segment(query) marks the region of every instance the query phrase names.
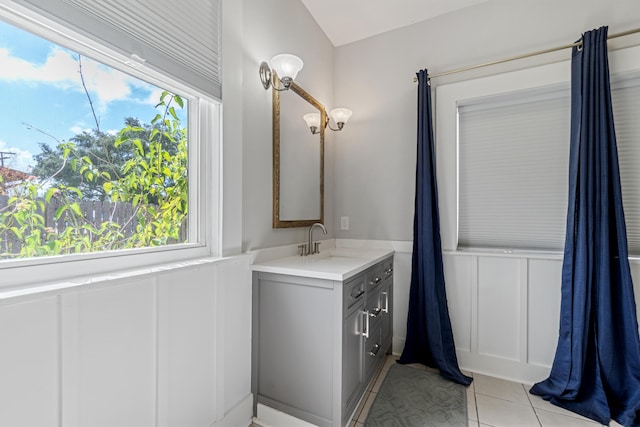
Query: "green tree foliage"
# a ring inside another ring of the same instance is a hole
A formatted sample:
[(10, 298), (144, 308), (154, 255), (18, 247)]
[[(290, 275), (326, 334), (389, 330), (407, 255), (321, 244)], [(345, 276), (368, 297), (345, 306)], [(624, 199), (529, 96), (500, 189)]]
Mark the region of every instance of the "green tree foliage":
[[(29, 257), (155, 246), (184, 241), (184, 232), (188, 210), (187, 131), (182, 128), (175, 107), (183, 108), (183, 101), (179, 96), (164, 92), (158, 105), (164, 113), (156, 115), (146, 127), (134, 119), (126, 118), (124, 127), (115, 137), (98, 131), (78, 135), (68, 142), (59, 143), (55, 149), (43, 144), (43, 153), (39, 156), (37, 173), (48, 178), (40, 182), (28, 181), (17, 187), (4, 208), (0, 208), (0, 258)], [(85, 218), (80, 202), (94, 199), (107, 200), (116, 206), (128, 204), (133, 208), (131, 216), (120, 222), (110, 219), (97, 224), (90, 218)], [(56, 205), (55, 220), (64, 219), (67, 225), (61, 231), (45, 226), (45, 207)], [(135, 231), (125, 233), (123, 229), (135, 223)]]
[[(126, 144), (134, 147), (135, 153), (122, 167), (123, 179), (103, 184), (112, 201), (131, 202), (136, 209), (137, 223), (136, 233), (138, 240), (130, 242), (136, 247), (163, 245), (178, 240), (187, 215), (188, 203), (187, 150), (186, 142), (187, 138), (186, 129), (180, 128), (180, 121), (172, 104), (173, 100), (181, 109), (184, 103), (180, 97), (164, 92), (158, 105), (164, 107), (164, 115), (157, 114), (151, 121), (152, 129), (147, 137), (143, 128), (128, 126), (122, 129), (115, 143), (116, 147)], [(149, 140), (143, 140), (139, 137), (144, 134)]]
[[(105, 133), (96, 128), (90, 132), (85, 131), (76, 135), (70, 139), (74, 154), (72, 159), (64, 158), (64, 149), (70, 145), (56, 140), (57, 144), (55, 148), (46, 143), (40, 143), (41, 152), (33, 157), (36, 161), (32, 174), (42, 180), (50, 179), (55, 183), (80, 189), (85, 200), (105, 200), (106, 196), (103, 187), (104, 183), (114, 179), (120, 179), (122, 166), (135, 154), (131, 144), (124, 144), (116, 145), (117, 135)], [(129, 117), (124, 120), (125, 128), (131, 128), (140, 129), (135, 136), (148, 146), (148, 136), (152, 130), (150, 125), (141, 125), (139, 119)], [(91, 170), (98, 177), (78, 173), (80, 166), (90, 166)]]

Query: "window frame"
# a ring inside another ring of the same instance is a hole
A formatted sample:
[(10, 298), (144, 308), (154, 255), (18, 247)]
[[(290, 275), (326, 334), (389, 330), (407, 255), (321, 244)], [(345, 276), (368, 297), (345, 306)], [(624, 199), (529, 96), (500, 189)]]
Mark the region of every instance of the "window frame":
[(0, 261), (0, 290), (36, 286), (58, 282), (72, 282), (80, 277), (95, 277), (116, 274), (120, 271), (132, 270), (202, 258), (218, 257), (220, 253), (220, 192), (221, 173), (222, 105), (221, 101), (203, 93), (187, 83), (140, 64), (131, 62), (129, 58), (89, 38), (22, 6), (14, 4), (0, 4), (0, 19), (12, 25), (159, 87), (179, 94), (188, 101), (188, 139), (189, 208), (188, 225), (190, 238), (195, 235), (194, 242), (156, 247), (76, 254)]

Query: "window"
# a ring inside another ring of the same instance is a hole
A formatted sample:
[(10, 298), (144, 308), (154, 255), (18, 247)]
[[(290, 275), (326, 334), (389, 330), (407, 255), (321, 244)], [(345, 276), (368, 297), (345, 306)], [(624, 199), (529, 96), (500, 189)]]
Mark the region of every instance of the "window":
[[(566, 221), (570, 128), (570, 94), (568, 88), (562, 87), (538, 89), (461, 102), (458, 108), (459, 180), (458, 247), (509, 250), (563, 251)], [(627, 76), (611, 84), (623, 196), (630, 254), (640, 255), (640, 125), (636, 119), (640, 113), (640, 79)]]
[[(99, 261), (106, 258), (117, 260), (117, 266), (123, 268), (206, 255), (212, 252), (215, 188), (216, 147), (219, 135), (220, 106), (216, 99), (220, 94), (217, 27), (218, 1), (205, 2), (201, 9), (180, 7), (170, 2), (148, 2), (48, 0), (29, 0), (26, 7), (11, 3), (0, 7), (0, 87), (6, 101), (0, 107), (4, 125), (0, 131), (0, 268), (4, 269), (2, 285), (22, 284), (23, 267), (48, 266), (47, 280), (70, 276), (66, 262), (75, 262), (73, 276), (114, 270), (114, 264)], [(135, 16), (135, 28), (130, 27), (129, 16)], [(60, 272), (51, 273), (56, 264)], [(119, 13), (126, 6), (126, 16)]]
[[(534, 252), (539, 251), (561, 253), (564, 245), (566, 218), (570, 115), (569, 94), (571, 67), (570, 61), (566, 60), (485, 77), (436, 86), (436, 109), (435, 122), (442, 245), (444, 251), (473, 250)], [(629, 251), (631, 255), (640, 256), (640, 123), (637, 118), (640, 113), (640, 46), (609, 51), (613, 106)]]
[(0, 91), (14, 101), (0, 106), (3, 123), (0, 134), (4, 147), (1, 153), (0, 212), (0, 259), (6, 259), (80, 253), (184, 243), (190, 241), (188, 226), (188, 99), (148, 83), (55, 44), (0, 22), (4, 70)]

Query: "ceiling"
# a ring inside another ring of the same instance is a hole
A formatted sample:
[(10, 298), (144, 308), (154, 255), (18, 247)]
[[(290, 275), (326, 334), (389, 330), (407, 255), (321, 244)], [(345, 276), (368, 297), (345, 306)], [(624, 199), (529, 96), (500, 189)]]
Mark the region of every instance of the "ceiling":
[(325, 0), (301, 0), (334, 45), (338, 46), (419, 22), (460, 9), (472, 6), (488, 0)]

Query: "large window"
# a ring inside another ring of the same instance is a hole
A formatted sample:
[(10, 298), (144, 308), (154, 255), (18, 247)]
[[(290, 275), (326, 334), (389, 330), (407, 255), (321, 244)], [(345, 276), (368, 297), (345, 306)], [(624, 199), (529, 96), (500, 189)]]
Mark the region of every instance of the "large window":
[[(499, 95), (461, 102), (458, 107), (458, 166), (458, 248), (486, 248), (506, 251), (517, 250), (562, 251), (564, 243), (567, 206), (568, 166), (569, 158), (570, 96), (567, 85)], [(612, 93), (622, 187), (630, 254), (640, 255), (640, 124), (637, 119), (640, 114), (640, 79), (627, 76), (613, 81)]]
[[(0, 129), (0, 268), (6, 269), (0, 284), (12, 285), (11, 270), (27, 266), (78, 261), (77, 266), (89, 261), (128, 255), (118, 263), (125, 268), (141, 264), (143, 258), (130, 262), (138, 254), (150, 263), (182, 259), (211, 253), (211, 228), (216, 172), (212, 170), (219, 134), (218, 74), (217, 2), (206, 2), (199, 11), (184, 11), (170, 2), (137, 2), (133, 5), (117, 0), (102, 2), (46, 1), (34, 0), (0, 6), (0, 88), (4, 101), (0, 106), (3, 125)], [(95, 264), (67, 273), (75, 275), (113, 270), (113, 266)], [(133, 31), (118, 10), (125, 5), (134, 16), (137, 24)], [(178, 32), (188, 15), (197, 15), (192, 26)], [(198, 37), (197, 28), (217, 35), (205, 41)]]
[(0, 258), (5, 259), (80, 253), (185, 243), (189, 241), (188, 154), (188, 99), (125, 73), (4, 23), (0, 23), (1, 54), (4, 72), (0, 80), (0, 90), (10, 101), (0, 105), (3, 125), (0, 129), (0, 140), (3, 147), (0, 153)]

